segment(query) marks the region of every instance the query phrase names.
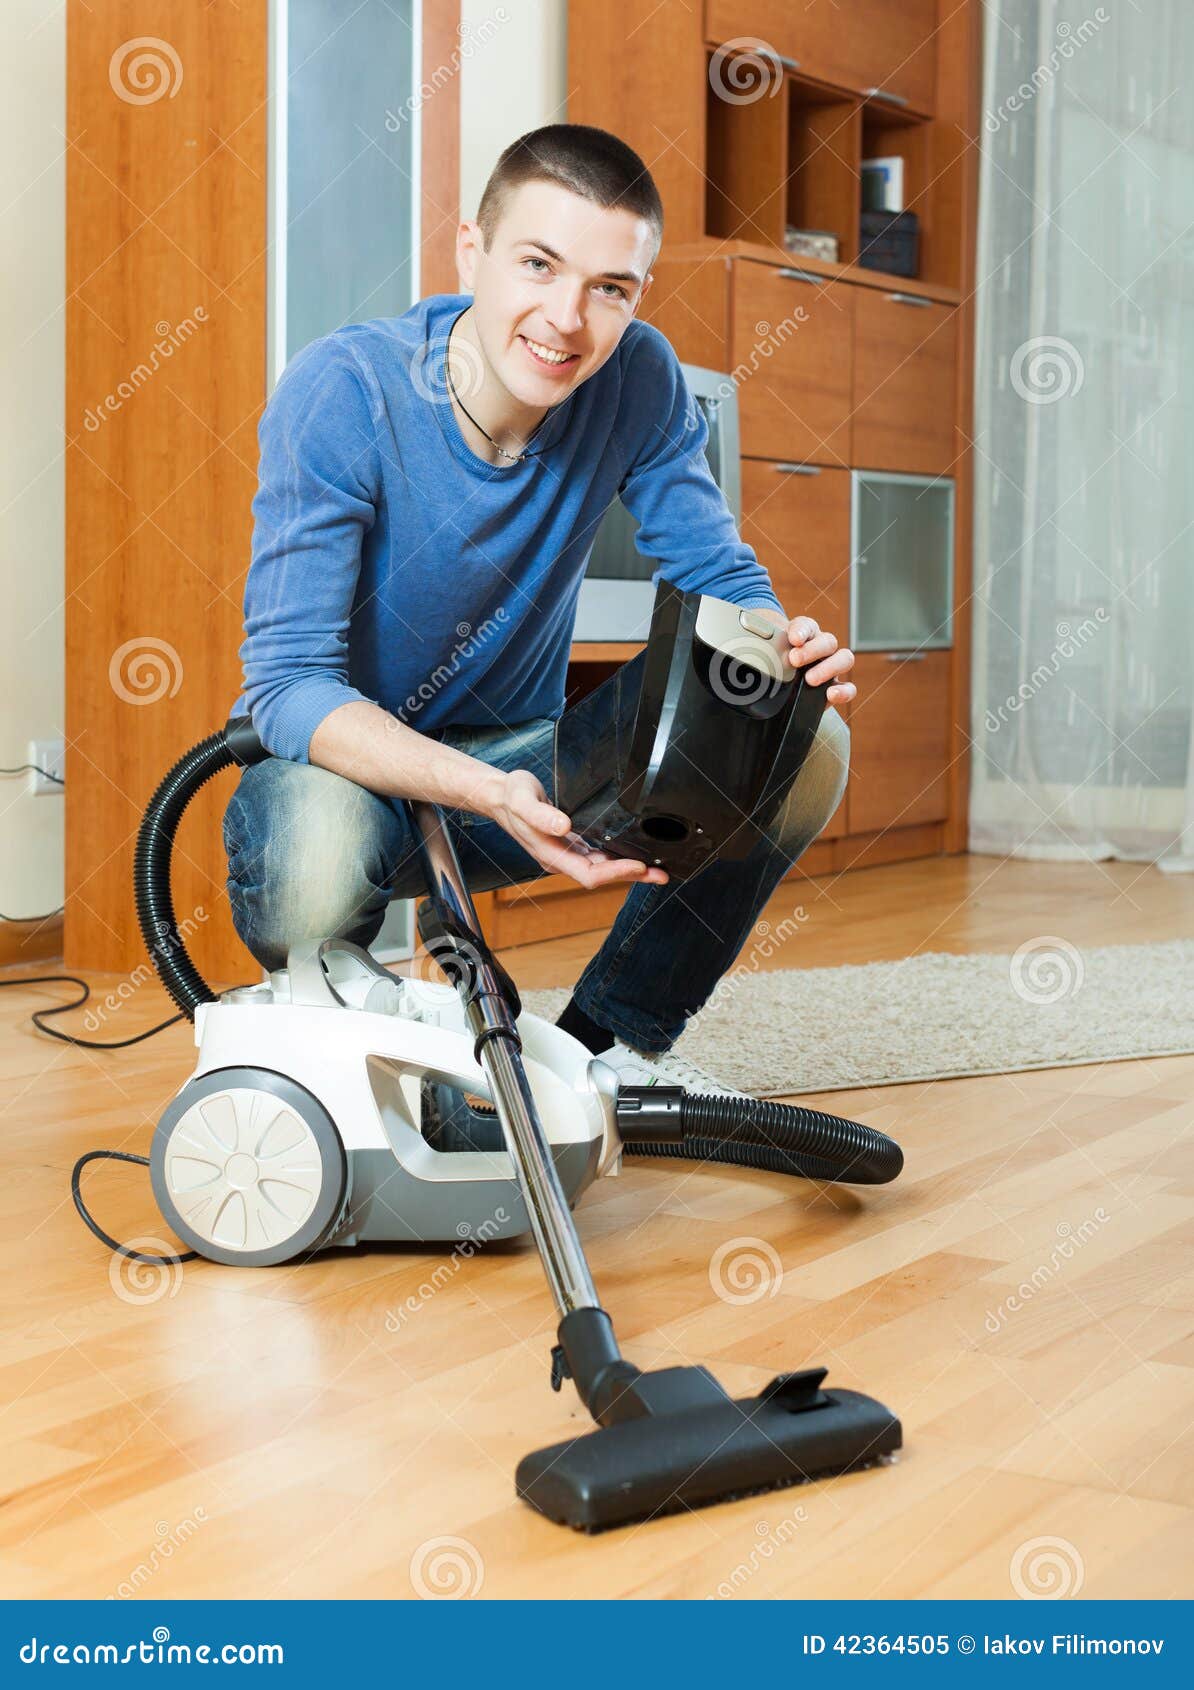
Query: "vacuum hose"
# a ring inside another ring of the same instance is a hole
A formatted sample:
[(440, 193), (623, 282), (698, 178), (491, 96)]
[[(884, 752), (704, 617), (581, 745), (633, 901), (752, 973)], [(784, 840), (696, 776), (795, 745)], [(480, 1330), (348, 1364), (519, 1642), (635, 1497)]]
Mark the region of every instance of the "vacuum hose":
[(195, 967), (179, 931), (169, 883), (174, 836), (187, 805), (204, 784), (228, 766), (260, 761), (267, 755), (247, 718), (238, 718), (185, 753), (161, 781), (147, 807), (138, 833), (134, 865), (134, 893), (138, 923), (152, 962), (174, 1003), (192, 1022), (198, 1005), (216, 1000), (217, 995)]
[(726, 1163), (796, 1174), (814, 1180), (883, 1185), (895, 1179), (904, 1165), (900, 1145), (870, 1127), (817, 1110), (752, 1098), (691, 1093), (679, 1087), (623, 1087), (619, 1091), (617, 1110), (619, 1132), (628, 1153)]

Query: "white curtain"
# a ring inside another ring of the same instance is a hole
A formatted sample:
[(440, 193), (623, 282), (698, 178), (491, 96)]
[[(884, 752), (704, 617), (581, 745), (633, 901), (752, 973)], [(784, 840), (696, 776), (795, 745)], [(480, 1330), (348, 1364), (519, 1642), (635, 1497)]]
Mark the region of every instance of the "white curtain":
[(1194, 448), (1194, 98), (1194, 0), (1081, 0), (987, 0), (978, 257), (971, 850), (1021, 857), (1155, 861), (1165, 870), (1194, 871)]

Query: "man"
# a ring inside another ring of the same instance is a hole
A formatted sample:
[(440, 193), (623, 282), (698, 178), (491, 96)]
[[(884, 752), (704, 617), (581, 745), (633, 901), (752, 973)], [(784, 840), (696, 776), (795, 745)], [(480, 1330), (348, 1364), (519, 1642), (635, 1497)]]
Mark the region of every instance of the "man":
[(245, 592), (244, 691), (234, 710), (249, 713), (270, 758), (245, 770), (224, 818), (235, 929), (263, 968), (282, 968), (291, 943), (335, 934), (368, 946), (391, 898), (422, 891), (401, 796), (444, 805), (466, 879), (476, 891), (559, 872), (588, 887), (636, 881), (560, 1022), (618, 1069), (625, 1081), (725, 1090), (669, 1048), (733, 961), (774, 887), (835, 811), (846, 781), (849, 734), (834, 706), (854, 698), (853, 655), (806, 615), (788, 622), (791, 661), (829, 691), (819, 735), (767, 835), (741, 863), (715, 862), (679, 884), (660, 869), (576, 849), (569, 818), (552, 804), (552, 748), (583, 566), (602, 513), (618, 494), (640, 524), (636, 541), (668, 580), (787, 620), (755, 555), (742, 541), (703, 454), (708, 433), (667, 339), (637, 317), (662, 240), (663, 206), (641, 158), (615, 137), (591, 126), (551, 125), (524, 136), (501, 155), (473, 221), (459, 227), (456, 263), (466, 293), (425, 298), (400, 317), (346, 327), (311, 344), (290, 362), (264, 413), (252, 559)]

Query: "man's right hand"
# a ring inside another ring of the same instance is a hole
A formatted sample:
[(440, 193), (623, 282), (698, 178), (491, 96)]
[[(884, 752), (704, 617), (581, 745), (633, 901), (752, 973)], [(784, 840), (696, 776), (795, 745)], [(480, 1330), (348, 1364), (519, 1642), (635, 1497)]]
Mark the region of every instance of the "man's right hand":
[(633, 859), (617, 859), (594, 848), (569, 842), (571, 819), (551, 803), (540, 780), (528, 770), (505, 772), (494, 770), (495, 782), (484, 812), (510, 835), (549, 873), (563, 873), (589, 889), (624, 879), (652, 884), (666, 884), (668, 876), (662, 868), (645, 865)]

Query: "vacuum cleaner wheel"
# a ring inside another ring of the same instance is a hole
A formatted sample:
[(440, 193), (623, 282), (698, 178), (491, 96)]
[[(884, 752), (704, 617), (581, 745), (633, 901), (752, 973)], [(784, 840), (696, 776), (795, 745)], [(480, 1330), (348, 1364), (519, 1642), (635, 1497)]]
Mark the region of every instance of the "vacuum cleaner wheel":
[(189, 1083), (167, 1108), (157, 1125), (150, 1156), (151, 1181), (161, 1211), (180, 1239), (203, 1256), (223, 1263), (256, 1266), (275, 1265), (317, 1248), (338, 1218), (345, 1190), (347, 1158), (331, 1117), (314, 1096), (290, 1078), (265, 1069), (241, 1067), (212, 1071)]

